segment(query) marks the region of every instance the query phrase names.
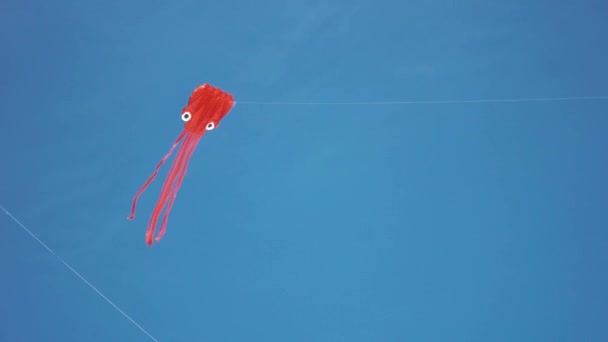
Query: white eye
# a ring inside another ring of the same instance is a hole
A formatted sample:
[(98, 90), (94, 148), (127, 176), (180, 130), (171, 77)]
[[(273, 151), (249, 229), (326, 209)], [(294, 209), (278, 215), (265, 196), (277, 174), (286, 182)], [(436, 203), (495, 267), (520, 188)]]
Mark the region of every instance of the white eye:
[(181, 116), (182, 120), (186, 122), (190, 120), (192, 116), (190, 112), (184, 112)]
[(206, 130), (213, 130), (215, 128), (215, 124), (213, 122), (209, 122), (206, 127)]

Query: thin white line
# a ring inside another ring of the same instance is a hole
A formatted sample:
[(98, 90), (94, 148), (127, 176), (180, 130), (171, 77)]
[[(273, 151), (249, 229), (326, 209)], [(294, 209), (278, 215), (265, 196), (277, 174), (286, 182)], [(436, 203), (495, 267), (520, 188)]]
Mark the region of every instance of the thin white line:
[(510, 102), (539, 102), (562, 101), (599, 100), (604, 100), (608, 99), (608, 96), (587, 96), (583, 97), (555, 97), (533, 98), (488, 99), (460, 100), (431, 100), (409, 101), (382, 101), (360, 102), (268, 102), (246, 101), (238, 101), (238, 103), (243, 104), (268, 105), (404, 105), (427, 104), (450, 104), (485, 103)]
[(26, 232), (48, 251), (50, 253), (53, 255), (60, 261), (73, 273), (78, 277), (101, 297), (113, 307), (153, 341), (158, 342), (158, 340), (148, 332), (126, 313), (119, 307), (115, 304), (99, 290), (94, 286), (72, 267), (63, 259), (58, 255), (23, 224), (6, 209), (0, 204), (0, 208)]

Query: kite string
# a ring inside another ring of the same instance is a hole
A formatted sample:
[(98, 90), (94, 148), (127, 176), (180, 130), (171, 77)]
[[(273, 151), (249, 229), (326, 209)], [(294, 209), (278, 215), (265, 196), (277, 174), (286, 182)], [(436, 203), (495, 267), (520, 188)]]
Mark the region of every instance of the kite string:
[(540, 102), (563, 101), (599, 100), (604, 100), (608, 99), (608, 95), (603, 96), (592, 96), (570, 97), (549, 97), (527, 98), (514, 98), (492, 99), (453, 100), (434, 100), (390, 101), (375, 101), (353, 102), (275, 102), (245, 101), (238, 101), (239, 104), (270, 105), (404, 105), (427, 104), (450, 104), (485, 103), (526, 102)]
[(81, 280), (93, 290), (102, 298), (140, 330), (152, 340), (158, 342), (156, 338), (147, 331), (117, 305), (113, 302), (79, 273), (62, 258), (57, 254), (22, 223), (6, 209), (0, 204), (0, 209), (1, 209), (26, 232), (50, 253), (54, 256), (66, 267)]

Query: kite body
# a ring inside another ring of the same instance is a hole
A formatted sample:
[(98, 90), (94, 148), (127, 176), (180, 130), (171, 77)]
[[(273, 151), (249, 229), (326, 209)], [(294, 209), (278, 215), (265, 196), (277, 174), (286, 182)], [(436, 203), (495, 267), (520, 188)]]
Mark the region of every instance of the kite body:
[[(189, 160), (202, 136), (209, 131), (219, 127), (220, 122), (229, 112), (235, 103), (232, 95), (216, 87), (207, 84), (203, 84), (194, 90), (189, 99), (186, 107), (182, 109), (181, 118), (185, 122), (184, 128), (168, 152), (157, 165), (155, 171), (139, 190), (133, 199), (131, 215), (127, 219), (134, 220), (137, 201), (139, 197), (157, 175), (159, 169), (170, 156), (176, 147), (181, 143), (168, 175), (164, 183), (160, 194), (150, 219), (146, 233), (146, 244), (152, 245), (153, 240), (160, 241), (166, 230), (168, 215), (171, 209), (186, 172)], [(166, 207), (157, 236), (153, 237), (161, 212)]]

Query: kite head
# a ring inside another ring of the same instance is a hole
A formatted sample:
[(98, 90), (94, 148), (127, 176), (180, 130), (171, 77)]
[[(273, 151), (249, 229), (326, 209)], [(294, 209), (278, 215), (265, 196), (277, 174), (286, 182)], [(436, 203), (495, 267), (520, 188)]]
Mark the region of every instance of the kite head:
[(212, 130), (218, 127), (221, 121), (229, 112), (235, 103), (232, 95), (216, 87), (207, 84), (203, 84), (194, 90), (190, 97), (187, 105), (182, 111), (181, 117), (185, 124), (185, 129), (195, 134), (202, 135), (207, 131)]

